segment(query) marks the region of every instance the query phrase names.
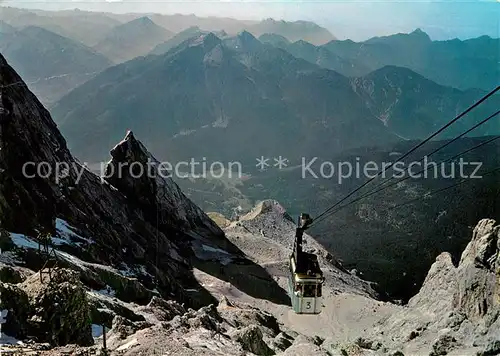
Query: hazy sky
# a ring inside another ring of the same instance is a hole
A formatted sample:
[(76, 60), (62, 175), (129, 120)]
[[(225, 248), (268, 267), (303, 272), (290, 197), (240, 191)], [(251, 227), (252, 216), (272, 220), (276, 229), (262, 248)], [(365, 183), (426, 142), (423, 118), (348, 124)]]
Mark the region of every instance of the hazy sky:
[(356, 40), (399, 32), (410, 32), (416, 28), (422, 28), (434, 39), (445, 39), (458, 37), (462, 39), (486, 35), (500, 38), (500, 0), (480, 0), (458, 1), (454, 0), (438, 1), (375, 0), (353, 1), (320, 0), (316, 1), (299, 1), (295, 0), (281, 1), (202, 0), (194, 1), (179, 1), (151, 0), (147, 1), (131, 0), (97, 0), (69, 1), (53, 0), (49, 1), (17, 0), (0, 0), (4, 5), (52, 10), (79, 8), (83, 10), (118, 12), (146, 12), (195, 14), (199, 16), (222, 16), (243, 19), (257, 19), (270, 18), (292, 20), (311, 20), (327, 28), (340, 39), (349, 38)]

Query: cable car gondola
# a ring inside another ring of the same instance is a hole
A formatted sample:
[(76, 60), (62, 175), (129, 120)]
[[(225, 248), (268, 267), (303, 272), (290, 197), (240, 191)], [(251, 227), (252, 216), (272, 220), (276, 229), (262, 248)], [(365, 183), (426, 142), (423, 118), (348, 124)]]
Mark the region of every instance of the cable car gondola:
[(298, 220), (293, 251), (289, 261), (290, 272), (289, 279), (289, 294), (294, 312), (298, 314), (320, 314), (322, 307), (322, 285), (324, 281), (323, 273), (320, 268), (316, 254), (304, 252), (302, 248), (303, 236), (304, 230), (313, 222), (308, 214), (301, 214)]

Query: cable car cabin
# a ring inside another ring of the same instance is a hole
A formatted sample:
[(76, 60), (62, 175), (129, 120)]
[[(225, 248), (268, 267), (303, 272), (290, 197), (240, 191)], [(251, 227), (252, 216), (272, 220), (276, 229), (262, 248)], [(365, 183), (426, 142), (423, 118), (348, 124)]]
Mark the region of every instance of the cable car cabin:
[(302, 242), (303, 232), (312, 221), (307, 214), (302, 214), (299, 219), (298, 226), (296, 232), (293, 254), (290, 257), (289, 293), (293, 309), (298, 314), (320, 314), (322, 307), (322, 285), (324, 282), (324, 278), (318, 262), (317, 255), (302, 251)]
[(304, 272), (298, 272), (293, 254), (290, 259), (289, 293), (291, 300), (293, 310), (298, 314), (317, 314), (321, 313), (322, 305), (322, 286), (324, 279), (322, 272), (319, 267), (316, 255), (307, 253), (304, 252), (303, 259), (309, 262), (308, 265), (309, 269)]

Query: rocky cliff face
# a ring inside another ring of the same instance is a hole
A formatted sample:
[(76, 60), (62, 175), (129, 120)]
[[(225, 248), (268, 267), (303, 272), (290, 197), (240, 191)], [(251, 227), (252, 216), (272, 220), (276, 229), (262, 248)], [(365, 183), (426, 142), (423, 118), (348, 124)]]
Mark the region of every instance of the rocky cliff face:
[(387, 340), (387, 335), (391, 335), (390, 344), (404, 345), (406, 352), (431, 355), (460, 354), (495, 355), (500, 353), (500, 280), (499, 268), (500, 254), (500, 228), (493, 219), (484, 219), (475, 227), (472, 239), (463, 252), (460, 262), (455, 266), (450, 255), (446, 253), (440, 254), (431, 268), (419, 293), (410, 300), (407, 306), (387, 319), (382, 321), (379, 327), (379, 337)]
[[(54, 240), (58, 264), (76, 268), (98, 285), (109, 284), (125, 275), (137, 278), (143, 290), (156, 291), (161, 295), (172, 296), (193, 306), (202, 305), (213, 299), (200, 287), (200, 293), (187, 297), (185, 290), (198, 285), (190, 270), (191, 260), (204, 257), (195, 257), (192, 245), (215, 249), (227, 249), (228, 256), (241, 256), (237, 249), (229, 244), (223, 233), (204, 213), (185, 197), (175, 183), (169, 178), (143, 176), (133, 181), (126, 173), (122, 176), (110, 174), (108, 180), (97, 177), (73, 158), (50, 115), (11, 67), (0, 56), (0, 83), (3, 87), (3, 102), (12, 106), (11, 110), (2, 110), (0, 141), (0, 225), (2, 232), (3, 263), (20, 265), (36, 271), (46, 262), (34, 251), (39, 248), (36, 239), (40, 233), (51, 235)], [(115, 147), (107, 172), (118, 164), (131, 163), (143, 164), (146, 158), (154, 159), (144, 147), (130, 133), (124, 141)], [(107, 267), (94, 269), (90, 278), (85, 263)]]
[(173, 173), (165, 169), (134, 136), (132, 132), (128, 132), (124, 140), (114, 147), (111, 151), (112, 158), (106, 168), (105, 177), (106, 181), (123, 193), (133, 201), (146, 212), (145, 217), (153, 224), (157, 223), (159, 228), (170, 227), (174, 226), (178, 229), (188, 233), (195, 233), (201, 236), (211, 236), (222, 237), (223, 233), (217, 225), (197, 206), (188, 199), (174, 181), (169, 176)]

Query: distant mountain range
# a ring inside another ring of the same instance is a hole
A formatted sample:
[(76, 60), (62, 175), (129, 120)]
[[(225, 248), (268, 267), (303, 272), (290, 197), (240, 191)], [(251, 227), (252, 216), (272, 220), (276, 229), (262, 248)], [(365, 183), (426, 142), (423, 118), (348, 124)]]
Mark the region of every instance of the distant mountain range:
[(77, 10), (60, 11), (56, 12), (37, 10), (29, 10), (6, 7), (2, 7), (0, 19), (15, 27), (21, 27), (32, 25), (42, 27), (90, 46), (94, 46), (116, 27), (120, 25), (146, 16), (156, 24), (173, 33), (179, 33), (191, 27), (198, 27), (204, 31), (219, 32), (223, 30), (232, 36), (246, 29), (257, 36), (269, 32), (275, 33), (285, 36), (291, 41), (302, 39), (320, 45), (336, 39), (327, 29), (307, 21), (297, 21), (293, 22), (268, 19), (261, 21), (250, 21), (216, 17), (199, 17), (192, 15), (185, 15), (177, 14), (173, 15), (136, 13), (121, 14), (92, 12)]
[(472, 88), (490, 90), (500, 81), (498, 61), (499, 57), (500, 39), (486, 36), (467, 40), (432, 41), (426, 33), (419, 29), (409, 34), (401, 33), (389, 36), (377, 37), (361, 42), (347, 40), (339, 41), (326, 29), (314, 23), (305, 21), (288, 22), (269, 19), (261, 21), (244, 21), (218, 17), (201, 18), (193, 15), (129, 14), (97, 13), (77, 10), (52, 12), (1, 7), (0, 20), (17, 29), (29, 26), (37, 26), (84, 44), (89, 47), (94, 47), (117, 63), (146, 53), (162, 54), (190, 37), (203, 33), (214, 32), (218, 37), (233, 36), (245, 29), (264, 42), (286, 50), (294, 56), (350, 77), (360, 77), (388, 65), (408, 68), (439, 84), (463, 90)]
[(72, 92), (53, 107), (52, 112), (58, 124), (81, 159), (90, 160), (105, 159), (108, 154), (108, 147), (129, 128), (140, 134), (159, 157), (173, 159), (186, 159), (203, 155), (221, 160), (240, 160), (253, 162), (260, 155), (288, 152), (297, 156), (307, 153), (314, 154), (328, 150), (336, 152), (349, 148), (399, 140), (369, 109), (355, 92), (349, 79), (333, 71), (327, 70), (295, 57), (283, 50), (262, 44), (247, 31), (237, 36), (223, 40), (210, 33), (183, 43), (163, 55), (137, 59), (111, 68)]
[(287, 51), (296, 57), (303, 59), (328, 69), (334, 70), (346, 76), (359, 76), (371, 72), (370, 68), (360, 61), (354, 58), (350, 58), (346, 59), (327, 49), (326, 46), (316, 46), (309, 42), (303, 40), (299, 40), (295, 42), (284, 41), (284, 37), (273, 34), (264, 34), (259, 39), (264, 43), (268, 43)]
[(343, 41), (332, 41), (324, 46), (328, 50), (346, 60), (352, 60), (369, 70), (374, 70), (387, 65), (406, 67), (440, 84), (462, 89), (478, 88), (491, 91), (500, 81), (500, 70), (498, 65), (499, 57), (500, 39), (486, 36), (463, 41), (457, 39), (445, 41), (432, 41), (426, 33), (418, 29), (410, 34), (398, 34), (385, 37), (378, 37), (358, 43), (349, 40)]
[(388, 65), (408, 68), (431, 80), (443, 85), (461, 89), (479, 88), (485, 90), (491, 90), (500, 82), (499, 57), (500, 39), (486, 36), (467, 40), (432, 41), (426, 33), (418, 29), (408, 34), (399, 34), (383, 37), (376, 37), (363, 42), (354, 42), (350, 40), (335, 40), (321, 46), (315, 46), (302, 40), (293, 43), (275, 34), (264, 34), (260, 39), (264, 42), (286, 50), (295, 56), (329, 69), (335, 70), (347, 76), (362, 76)]
[(123, 22), (100, 13), (88, 12), (77, 10), (52, 12), (46, 11), (21, 9), (2, 6), (0, 13), (0, 19), (17, 28), (29, 26), (37, 26), (84, 44), (87, 46), (92, 46), (102, 39), (105, 34)]
[(303, 40), (315, 44), (323, 44), (336, 39), (328, 30), (314, 23), (306, 21), (301, 21), (289, 22), (281, 20), (280, 22), (273, 19), (267, 19), (259, 23), (245, 28), (245, 29), (257, 37), (267, 33), (271, 33), (282, 36), (292, 42)]
[(24, 77), (30, 88), (46, 105), (50, 105), (68, 92), (113, 64), (107, 58), (82, 44), (39, 27), (29, 26), (20, 30), (1, 22), (0, 27), (0, 51), (9, 61), (16, 70)]
[(168, 39), (174, 35), (173, 33), (160, 26), (156, 25), (149, 17), (142, 17), (113, 28), (93, 49), (103, 54), (108, 58), (112, 60), (116, 63), (120, 63), (147, 54), (157, 45)]
[[(408, 69), (388, 66), (360, 78), (350, 78), (295, 57), (286, 51), (261, 42), (248, 32), (243, 32), (237, 36), (221, 39), (210, 33), (191, 38), (162, 55), (137, 59), (109, 69), (72, 92), (55, 105), (52, 111), (70, 145), (81, 159), (88, 160), (106, 159), (109, 146), (120, 138), (128, 128), (140, 134), (157, 155), (163, 158), (179, 160), (207, 156), (215, 159), (252, 161), (262, 155), (283, 152), (295, 157), (328, 153), (335, 154), (347, 149), (363, 146), (375, 146), (405, 139), (418, 139), (423, 138), (483, 95), (481, 90), (462, 91), (441, 86)], [(448, 137), (463, 132), (465, 127), (489, 114), (494, 105), (488, 104), (470, 116), (464, 125), (457, 124), (447, 132)], [(500, 132), (498, 125), (492, 124), (472, 133), (478, 136)], [(210, 143), (200, 147), (199, 142)]]

